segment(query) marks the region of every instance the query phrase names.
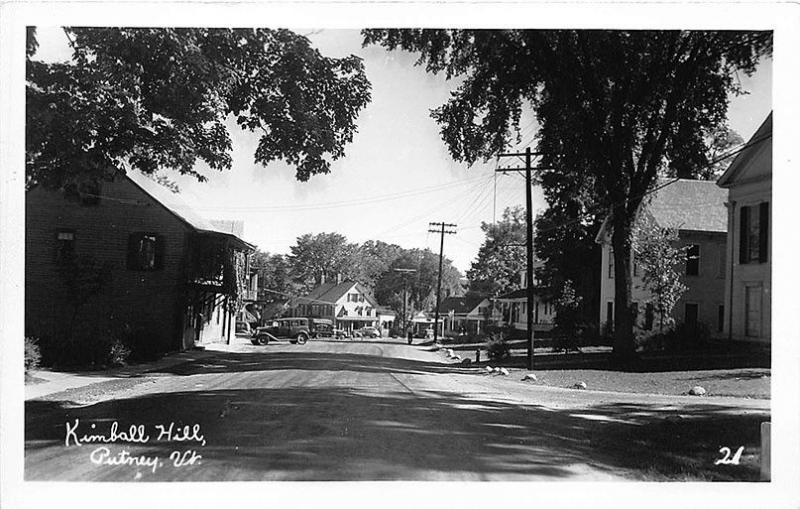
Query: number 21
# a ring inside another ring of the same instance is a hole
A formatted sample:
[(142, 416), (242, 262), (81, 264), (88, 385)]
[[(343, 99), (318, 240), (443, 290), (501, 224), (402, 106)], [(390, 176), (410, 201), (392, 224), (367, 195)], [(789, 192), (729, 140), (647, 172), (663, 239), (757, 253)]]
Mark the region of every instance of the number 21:
[(731, 452), (730, 448), (726, 447), (720, 448), (719, 452), (724, 455), (723, 458), (717, 459), (714, 464), (717, 465), (723, 464), (724, 465), (738, 465), (745, 446), (740, 446), (734, 455), (731, 458)]

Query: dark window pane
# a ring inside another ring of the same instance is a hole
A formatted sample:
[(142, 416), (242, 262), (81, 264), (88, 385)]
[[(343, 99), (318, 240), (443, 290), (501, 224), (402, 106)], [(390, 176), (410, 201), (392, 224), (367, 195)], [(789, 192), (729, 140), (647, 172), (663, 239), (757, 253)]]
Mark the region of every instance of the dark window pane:
[(739, 247), (739, 262), (742, 264), (748, 263), (748, 243), (749, 221), (749, 207), (742, 207), (740, 211)]
[(163, 262), (163, 239), (158, 235), (147, 233), (135, 233), (130, 235), (128, 247), (128, 268), (132, 270), (143, 270), (148, 271), (161, 269)]
[(686, 275), (696, 276), (699, 275), (700, 245), (691, 245), (686, 252)]

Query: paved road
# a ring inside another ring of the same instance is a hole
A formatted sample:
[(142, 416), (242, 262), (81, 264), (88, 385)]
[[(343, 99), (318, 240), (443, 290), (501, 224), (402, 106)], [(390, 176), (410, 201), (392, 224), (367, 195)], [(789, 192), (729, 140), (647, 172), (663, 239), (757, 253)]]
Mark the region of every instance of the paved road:
[[(387, 339), (367, 342), (312, 341), (305, 345), (275, 344), (257, 348), (242, 341), (229, 351), (139, 377), (121, 378), (26, 403), (26, 480), (162, 481), (293, 480), (543, 480), (681, 479), (687, 476), (711, 479), (752, 479), (757, 476), (758, 424), (768, 418), (768, 402), (599, 393), (525, 385), (517, 376), (505, 379), (447, 363), (441, 354)], [(714, 467), (720, 446), (746, 446), (740, 467)], [(109, 439), (114, 422), (118, 435)]]

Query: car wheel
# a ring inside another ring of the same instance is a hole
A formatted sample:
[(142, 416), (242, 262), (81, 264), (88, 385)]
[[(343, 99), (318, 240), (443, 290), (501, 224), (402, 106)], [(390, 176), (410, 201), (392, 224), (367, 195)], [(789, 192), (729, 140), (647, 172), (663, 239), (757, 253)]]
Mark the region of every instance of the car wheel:
[(259, 335), (256, 339), (258, 344), (264, 346), (262, 345), (266, 345), (270, 342), (268, 336), (264, 335)]
[(302, 333), (297, 336), (297, 340), (296, 342), (302, 345), (306, 343), (308, 339), (308, 337), (306, 334)]

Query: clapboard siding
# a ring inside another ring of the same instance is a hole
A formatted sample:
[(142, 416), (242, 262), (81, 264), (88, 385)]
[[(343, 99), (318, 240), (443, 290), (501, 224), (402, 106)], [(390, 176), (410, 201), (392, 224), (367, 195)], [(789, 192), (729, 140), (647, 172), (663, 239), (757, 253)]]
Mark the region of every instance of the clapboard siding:
[[(98, 325), (127, 323), (134, 327), (145, 327), (170, 349), (181, 348), (180, 336), (186, 280), (184, 262), (191, 228), (126, 178), (103, 184), (100, 203), (88, 206), (64, 198), (63, 193), (37, 187), (26, 193), (26, 333), (34, 335), (62, 334), (74, 310), (56, 262), (57, 230), (72, 229), (75, 233), (75, 253), (77, 257), (88, 256), (100, 263), (108, 263), (112, 274), (110, 282), (80, 310), (77, 321), (82, 324)], [(163, 267), (159, 270), (150, 272), (128, 270), (127, 265), (128, 238), (133, 232), (146, 232), (161, 235), (164, 243)]]

